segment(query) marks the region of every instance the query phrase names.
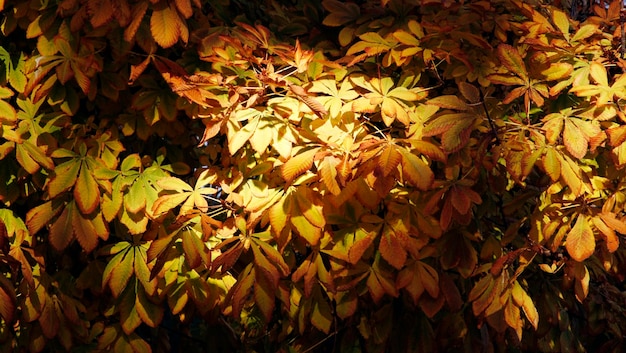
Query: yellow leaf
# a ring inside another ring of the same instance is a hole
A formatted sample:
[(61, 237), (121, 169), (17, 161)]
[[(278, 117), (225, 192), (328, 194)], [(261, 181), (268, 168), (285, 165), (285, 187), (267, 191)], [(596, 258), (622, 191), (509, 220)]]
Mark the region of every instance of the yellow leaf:
[(444, 95), (428, 100), (427, 104), (436, 106), (441, 108), (450, 109), (461, 110), (463, 111), (469, 108), (467, 104), (461, 100), (458, 96), (452, 95)]
[(175, 177), (167, 177), (160, 179), (157, 183), (162, 189), (175, 191), (180, 193), (185, 192), (192, 192), (193, 188), (188, 184), (180, 179)]
[[(267, 271), (264, 272), (260, 271), (256, 271), (253, 296), (255, 300), (256, 308), (258, 308), (266, 322), (270, 322), (276, 303), (275, 296), (276, 288), (269, 280), (266, 276), (262, 275), (262, 273), (267, 273)], [(259, 264), (257, 268), (262, 268)]]
[(575, 295), (577, 299), (581, 304), (588, 295), (589, 289), (590, 275), (586, 265), (579, 263), (574, 263), (573, 268), (574, 276), (576, 280), (575, 283)]
[(561, 176), (565, 182), (569, 187), (574, 195), (578, 196), (582, 192), (584, 187), (580, 174), (580, 169), (576, 163), (571, 160), (567, 155), (557, 154), (557, 158), (559, 159), (561, 167)]
[(29, 210), (26, 216), (26, 224), (28, 228), (29, 233), (33, 235), (35, 234), (50, 222), (51, 219), (58, 214), (61, 209), (62, 204), (59, 202), (48, 201)]
[(295, 178), (304, 172), (310, 169), (313, 164), (313, 158), (320, 148), (319, 147), (304, 151), (295, 156), (288, 160), (285, 164), (281, 166), (281, 174), (288, 184), (292, 182)]
[(440, 147), (428, 141), (411, 139), (409, 141), (412, 147), (422, 154), (432, 159), (437, 160), (443, 162), (447, 162), (447, 155), (442, 151)]
[(15, 109), (8, 103), (6, 101), (0, 100), (0, 121), (3, 125), (7, 124), (11, 124), (17, 121), (17, 115)]
[(291, 204), (289, 195), (279, 199), (274, 205), (270, 207), (269, 212), (269, 218), (272, 229), (276, 234), (280, 234), (286, 225), (288, 216), (291, 212)]
[(612, 253), (616, 251), (619, 247), (619, 239), (617, 235), (613, 229), (608, 226), (600, 217), (592, 217), (592, 222), (596, 228), (600, 231), (600, 235), (605, 239), (606, 246), (608, 251)]
[(513, 328), (517, 328), (521, 323), (520, 311), (519, 307), (515, 305), (515, 304), (511, 298), (508, 299), (504, 307), (504, 317), (506, 322), (509, 326)]
[(318, 244), (321, 237), (321, 229), (311, 224), (304, 215), (297, 213), (290, 216), (290, 222), (299, 235), (301, 237), (307, 241), (310, 245), (314, 246)]
[(601, 212), (599, 215), (602, 220), (610, 227), (616, 231), (624, 235), (626, 235), (626, 225), (623, 220), (621, 220), (617, 218), (615, 213), (609, 212)]
[(538, 311), (531, 298), (524, 290), (523, 295), (522, 309), (526, 317), (534, 328), (537, 331), (539, 320)]
[[(108, 280), (108, 284), (114, 297), (117, 298), (122, 293), (129, 281), (133, 273), (134, 261), (134, 255), (132, 250), (128, 249), (127, 251), (123, 251), (115, 255), (109, 262), (105, 268), (103, 276), (103, 281)], [(109, 270), (110, 274), (107, 279), (106, 274)], [(110, 267), (110, 269), (106, 270)]]
[(566, 119), (563, 131), (563, 141), (566, 148), (570, 154), (574, 157), (578, 159), (582, 159), (586, 155), (588, 147), (588, 143), (580, 129), (572, 122), (568, 119)]
[(411, 183), (421, 190), (428, 190), (434, 181), (434, 174), (428, 165), (418, 157), (411, 153), (401, 148), (402, 157), (403, 177)]
[(64, 192), (68, 190), (75, 184), (78, 174), (80, 168), (80, 164), (73, 160), (71, 160), (58, 165), (54, 170), (54, 177), (50, 181), (48, 185), (48, 191), (51, 197), (55, 197)]
[(606, 68), (600, 63), (595, 61), (590, 64), (590, 73), (591, 77), (595, 80), (598, 85), (606, 87), (609, 87)]
[(318, 197), (308, 188), (304, 186), (300, 187), (293, 194), (295, 197), (300, 211), (309, 222), (316, 227), (320, 228), (324, 227), (325, 223), (325, 218), (322, 212), (322, 207), (321, 203)]
[(544, 75), (547, 81), (560, 80), (566, 77), (570, 76), (573, 70), (573, 66), (568, 63), (560, 62), (562, 63), (555, 63), (551, 64), (549, 68), (541, 72), (542, 75)]
[[(247, 125), (242, 128), (232, 135), (232, 139), (229, 134), (228, 144), (229, 150), (231, 154), (235, 154), (253, 135), (257, 129), (260, 120), (258, 115), (248, 121)], [(249, 109), (253, 115), (259, 112), (253, 109)]]
[(73, 195), (78, 206), (83, 214), (90, 214), (95, 210), (100, 203), (100, 192), (96, 181), (89, 171), (85, 164), (81, 168), (73, 191)]
[(313, 298), (313, 306), (310, 319), (313, 326), (326, 334), (329, 334), (333, 321), (333, 317), (331, 308), (327, 301), (318, 289), (316, 294)]
[(594, 234), (589, 224), (586, 216), (582, 214), (579, 214), (575, 224), (567, 235), (566, 240), (566, 248), (570, 256), (575, 260), (581, 262), (590, 257), (594, 253), (596, 244)]
[(321, 178), (325, 185), (332, 194), (336, 196), (340, 195), (341, 190), (336, 178), (337, 176), (337, 170), (336, 168), (339, 163), (337, 159), (331, 156), (326, 156), (320, 164), (320, 174)]
[(584, 24), (586, 25), (581, 26), (571, 39), (572, 43), (573, 42), (579, 41), (585, 39), (593, 35), (598, 29), (598, 25), (594, 24)]
[[(552, 10), (552, 18), (553, 22), (557, 27), (563, 35), (565, 39), (569, 41), (569, 18), (564, 12), (556, 8)], [(571, 6), (577, 6), (573, 4), (572, 4)]]
[(145, 292), (140, 288), (142, 287), (137, 287), (137, 291), (135, 299), (135, 309), (138, 315), (142, 322), (153, 328), (157, 327), (161, 322), (163, 318), (164, 311), (162, 306), (154, 303), (147, 297)]
[(503, 65), (510, 71), (524, 80), (528, 80), (528, 74), (525, 65), (521, 56), (516, 48), (511, 46), (507, 44), (500, 44), (497, 49), (497, 55)]
[(164, 2), (160, 2), (158, 6), (155, 6), (150, 19), (150, 27), (152, 35), (157, 43), (164, 48), (170, 47), (176, 43), (180, 37), (179, 18), (178, 13)]
[(561, 172), (561, 165), (559, 160), (557, 156), (557, 152), (552, 148), (547, 148), (544, 155), (542, 159), (542, 163), (544, 170), (553, 182), (555, 182), (560, 178)]

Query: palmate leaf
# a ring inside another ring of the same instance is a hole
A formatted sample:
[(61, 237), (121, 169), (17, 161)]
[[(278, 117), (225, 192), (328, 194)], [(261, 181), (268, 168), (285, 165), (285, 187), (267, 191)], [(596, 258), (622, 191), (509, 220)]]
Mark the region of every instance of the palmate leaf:
[[(399, 272), (396, 282), (396, 286), (399, 290), (403, 289), (407, 291), (413, 300), (416, 305), (425, 290), (422, 280), (421, 274), (418, 268), (418, 262), (413, 262)], [(427, 280), (430, 280), (430, 278), (423, 278)]]

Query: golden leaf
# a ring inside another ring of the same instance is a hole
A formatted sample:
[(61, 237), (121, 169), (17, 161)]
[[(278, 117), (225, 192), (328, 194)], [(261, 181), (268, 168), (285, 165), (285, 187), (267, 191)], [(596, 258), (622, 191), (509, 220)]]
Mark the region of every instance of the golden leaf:
[(172, 47), (179, 39), (181, 32), (179, 27), (181, 20), (178, 15), (177, 11), (174, 10), (164, 2), (162, 2), (157, 6), (155, 6), (150, 19), (150, 27), (152, 35), (157, 43), (164, 48)]
[(575, 260), (581, 262), (590, 257), (594, 253), (596, 244), (594, 234), (588, 222), (587, 215), (579, 214), (575, 224), (567, 235), (565, 244), (569, 255)]
[(315, 154), (319, 151), (319, 147), (304, 151), (293, 157), (289, 159), (286, 163), (281, 166), (281, 173), (283, 177), (289, 185), (297, 176), (298, 176), (308, 170), (312, 167)]

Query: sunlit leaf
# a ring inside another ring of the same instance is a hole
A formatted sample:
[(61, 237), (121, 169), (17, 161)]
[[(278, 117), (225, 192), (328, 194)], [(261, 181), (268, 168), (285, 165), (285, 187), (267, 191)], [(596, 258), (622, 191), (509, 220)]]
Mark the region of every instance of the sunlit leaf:
[(585, 215), (579, 214), (574, 225), (571, 229), (566, 238), (566, 248), (570, 256), (575, 260), (580, 262), (583, 261), (589, 257), (594, 253), (596, 244), (594, 234)]

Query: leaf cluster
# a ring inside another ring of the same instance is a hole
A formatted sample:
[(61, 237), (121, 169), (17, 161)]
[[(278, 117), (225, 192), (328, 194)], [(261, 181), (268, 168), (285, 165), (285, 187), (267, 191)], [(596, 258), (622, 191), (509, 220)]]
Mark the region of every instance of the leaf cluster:
[(624, 350), (624, 293), (626, 186), (626, 84), (621, 1), (607, 1), (594, 5), (584, 22), (548, 1), (406, 1), (400, 0), (263, 2), (178, 0), (68, 0), (52, 2), (0, 0), (2, 43), (0, 54), (0, 351), (64, 350), (134, 352), (168, 351), (172, 342), (193, 350), (299, 352), (326, 351), (365, 352), (504, 351), (506, 346), (526, 351), (617, 352)]

